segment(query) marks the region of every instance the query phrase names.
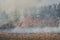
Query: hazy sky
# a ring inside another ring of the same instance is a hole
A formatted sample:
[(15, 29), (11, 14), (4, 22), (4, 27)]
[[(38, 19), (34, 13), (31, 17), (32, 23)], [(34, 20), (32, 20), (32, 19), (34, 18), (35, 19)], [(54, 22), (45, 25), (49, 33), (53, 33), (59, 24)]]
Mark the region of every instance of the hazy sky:
[(20, 12), (21, 18), (25, 18), (23, 16), (25, 15), (23, 14), (27, 12), (24, 11), (28, 8), (34, 7), (38, 7), (47, 5), (55, 3), (59, 3), (60, 1), (60, 0), (0, 0), (0, 9), (4, 10), (9, 14), (11, 14), (11, 12), (15, 12), (14, 11), (17, 7)]
[(51, 4), (55, 3), (59, 3), (60, 1), (60, 0), (0, 0), (0, 8), (7, 11), (8, 12), (14, 11), (14, 10), (16, 7), (22, 9), (24, 9), (35, 6), (41, 6)]

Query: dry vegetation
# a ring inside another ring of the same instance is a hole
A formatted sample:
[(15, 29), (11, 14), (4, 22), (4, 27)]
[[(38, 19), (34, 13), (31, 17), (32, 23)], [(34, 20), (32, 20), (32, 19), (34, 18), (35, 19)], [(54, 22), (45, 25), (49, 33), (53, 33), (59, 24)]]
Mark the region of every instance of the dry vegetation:
[(9, 33), (0, 33), (0, 40), (60, 40), (60, 34), (58, 33), (59, 34), (55, 33), (46, 33), (42, 34), (44, 33), (36, 34), (38, 33), (30, 34), (21, 34)]
[(59, 20), (55, 18), (56, 19), (52, 18), (54, 19), (45, 20), (47, 19), (40, 20), (42, 19), (36, 19), (38, 18), (34, 19), (33, 17), (26, 17), (22, 22), (17, 24), (16, 26), (19, 27), (17, 26), (22, 27), (20, 26), (24, 27), (28, 26), (27, 27), (31, 26), (29, 27), (41, 26), (47, 26), (54, 27), (58, 27), (59, 23)]

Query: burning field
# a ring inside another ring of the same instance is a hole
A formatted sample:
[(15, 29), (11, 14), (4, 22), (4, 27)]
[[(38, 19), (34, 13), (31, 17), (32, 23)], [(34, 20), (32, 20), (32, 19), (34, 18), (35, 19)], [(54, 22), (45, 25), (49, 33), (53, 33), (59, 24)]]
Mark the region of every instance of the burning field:
[(55, 1), (57, 0), (0, 0), (0, 40), (60, 40), (60, 1), (59, 0)]

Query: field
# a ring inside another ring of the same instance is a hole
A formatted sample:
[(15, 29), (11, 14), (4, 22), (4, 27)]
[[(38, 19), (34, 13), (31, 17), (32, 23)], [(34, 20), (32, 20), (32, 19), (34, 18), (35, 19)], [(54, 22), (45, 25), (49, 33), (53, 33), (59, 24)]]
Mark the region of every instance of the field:
[(27, 34), (22, 34), (10, 33), (0, 33), (0, 40), (60, 40), (60, 33), (56, 34), (58, 33), (42, 33), (36, 34), (38, 33), (31, 34), (33, 33)]

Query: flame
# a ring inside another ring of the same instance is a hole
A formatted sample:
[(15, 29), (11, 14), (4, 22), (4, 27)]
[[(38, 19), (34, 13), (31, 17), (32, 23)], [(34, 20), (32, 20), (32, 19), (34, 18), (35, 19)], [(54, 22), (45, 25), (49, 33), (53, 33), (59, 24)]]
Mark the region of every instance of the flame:
[(28, 26), (31, 20), (31, 17), (27, 16), (29, 17), (27, 17), (23, 20), (22, 21), (21, 23), (17, 23), (16, 26), (17, 27), (24, 27)]

